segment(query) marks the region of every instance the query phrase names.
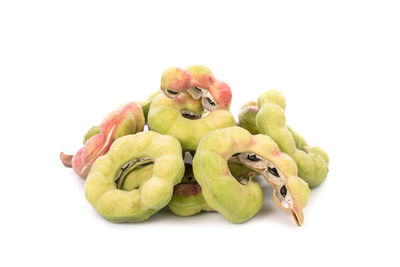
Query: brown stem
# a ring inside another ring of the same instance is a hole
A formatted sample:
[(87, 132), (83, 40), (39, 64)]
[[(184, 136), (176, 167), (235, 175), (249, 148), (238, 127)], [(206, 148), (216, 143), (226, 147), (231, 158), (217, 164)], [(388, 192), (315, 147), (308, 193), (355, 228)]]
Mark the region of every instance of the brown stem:
[(61, 163), (62, 162), (65, 167), (72, 168), (72, 160), (73, 156), (71, 155), (64, 154), (62, 151), (60, 154)]

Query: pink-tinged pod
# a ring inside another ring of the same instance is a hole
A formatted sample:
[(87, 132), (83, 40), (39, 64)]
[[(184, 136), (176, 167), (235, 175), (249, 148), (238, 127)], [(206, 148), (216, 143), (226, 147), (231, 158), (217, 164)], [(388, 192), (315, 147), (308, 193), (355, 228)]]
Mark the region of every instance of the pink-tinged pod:
[(193, 65), (186, 68), (186, 69), (191, 76), (191, 88), (195, 87), (198, 88), (203, 89), (207, 89), (207, 91), (213, 82), (214, 84), (215, 78), (211, 70), (207, 67), (203, 65)]
[(175, 67), (171, 67), (164, 71), (162, 75), (160, 88), (165, 94), (167, 96), (170, 98), (174, 98), (181, 93), (186, 91), (187, 90), (191, 87), (191, 76), (189, 72), (185, 70)]
[(117, 109), (107, 115), (100, 126), (100, 133), (93, 135), (77, 153), (73, 157), (62, 153), (60, 155), (61, 160), (66, 167), (72, 167), (77, 174), (82, 178), (86, 178), (91, 168), (91, 167), (98, 157), (107, 153), (113, 141), (120, 137), (142, 131), (145, 123), (143, 112), (141, 106), (135, 102), (130, 102), (117, 108)]
[(208, 67), (201, 65), (194, 65), (186, 68), (186, 70), (190, 73), (191, 77), (191, 87), (186, 91), (195, 99), (201, 99), (203, 107), (209, 111), (212, 111), (216, 109), (229, 109), (232, 98), (232, 93), (230, 88), (228, 84), (219, 80), (215, 79), (214, 75)]
[(210, 111), (218, 109), (229, 109), (232, 98), (232, 93), (229, 85), (216, 79), (215, 78), (212, 72), (208, 67), (201, 65), (193, 65), (183, 69), (173, 67), (168, 69), (163, 72), (161, 80), (161, 89), (167, 97), (174, 98), (183, 93), (188, 93), (193, 99), (197, 100), (201, 99), (201, 102), (204, 108)]
[[(213, 84), (210, 86), (209, 91), (217, 107), (216, 108), (229, 110), (232, 98), (232, 94), (230, 86), (226, 83), (222, 81), (216, 80), (215, 80)], [(212, 106), (209, 100), (206, 97), (205, 101)], [(211, 109), (207, 108), (203, 103), (203, 105), (206, 109), (210, 110)]]

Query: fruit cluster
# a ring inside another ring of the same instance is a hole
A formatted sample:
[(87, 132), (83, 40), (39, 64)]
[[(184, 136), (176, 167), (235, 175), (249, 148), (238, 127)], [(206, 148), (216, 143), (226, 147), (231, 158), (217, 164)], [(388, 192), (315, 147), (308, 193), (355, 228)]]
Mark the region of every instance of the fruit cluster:
[[(325, 181), (328, 171), (329, 156), (319, 147), (309, 147), (302, 136), (286, 125), (285, 110), (285, 99), (280, 92), (273, 90), (266, 91), (254, 102), (249, 102), (241, 107), (238, 124), (229, 110), (232, 97), (231, 89), (226, 83), (216, 79), (209, 68), (198, 64), (185, 69), (169, 68), (162, 74), (160, 90), (151, 95), (147, 101), (128, 103), (120, 106), (106, 117), (100, 125), (91, 128), (84, 136), (84, 146), (74, 155), (59, 154), (65, 167), (70, 167), (85, 180), (85, 197), (101, 216), (113, 222), (137, 222), (145, 220), (167, 205), (175, 215), (188, 216), (204, 211), (217, 211), (230, 222), (238, 223), (250, 220), (263, 206), (263, 193), (259, 184), (254, 178), (260, 175), (273, 187), (273, 201), (281, 209), (292, 214), (299, 227), (304, 222), (303, 209), (307, 203), (310, 193), (309, 187), (314, 187)], [(146, 123), (149, 130), (144, 132)]]

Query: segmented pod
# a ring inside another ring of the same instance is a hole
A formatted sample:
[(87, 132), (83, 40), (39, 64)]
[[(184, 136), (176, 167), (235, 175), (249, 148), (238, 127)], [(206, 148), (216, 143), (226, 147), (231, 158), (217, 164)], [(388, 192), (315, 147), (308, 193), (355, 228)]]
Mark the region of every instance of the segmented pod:
[(144, 118), (141, 106), (135, 102), (131, 102), (120, 106), (111, 113), (106, 116), (99, 128), (94, 127), (86, 134), (87, 138), (84, 138), (84, 146), (73, 156), (62, 153), (60, 155), (61, 160), (66, 167), (72, 167), (77, 174), (83, 178), (86, 178), (89, 172), (91, 167), (98, 157), (99, 157), (107, 152), (114, 140), (122, 136), (142, 131), (144, 126)]
[(301, 225), (303, 221), (303, 209), (307, 202), (310, 192), (307, 184), (301, 179), (296, 176), (297, 172), (296, 163), (287, 154), (281, 153), (276, 143), (269, 137), (265, 135), (252, 135), (245, 129), (238, 127), (232, 127), (208, 132), (201, 140), (193, 160), (193, 170), (196, 178), (203, 190), (203, 195), (210, 207), (222, 214), (227, 220), (236, 223), (247, 221), (261, 209), (263, 201), (263, 195), (259, 184), (250, 178), (246, 184), (240, 183), (233, 177), (228, 168), (228, 161), (239, 163), (260, 173), (274, 188), (273, 198), (276, 205), (283, 210), (292, 213), (297, 224)]
[[(239, 116), (239, 126), (247, 130), (254, 135), (260, 133), (257, 128), (256, 121), (256, 117), (258, 113), (259, 109), (258, 111), (257, 103), (253, 101), (250, 101), (242, 106), (240, 109)], [(308, 145), (306, 141), (300, 134), (295, 131), (289, 126), (287, 126), (287, 127), (293, 138), (296, 146), (299, 149), (304, 150)]]
[[(142, 108), (143, 113), (145, 120), (145, 122), (147, 122), (148, 110), (149, 112), (150, 105), (152, 101), (155, 97), (161, 93), (161, 90), (157, 90), (157, 91), (150, 95), (148, 99), (144, 101), (139, 101), (138, 103)], [(100, 133), (101, 129), (100, 126), (93, 126), (93, 127), (89, 129), (83, 138), (83, 144), (84, 144), (93, 136)]]
[(328, 172), (329, 157), (320, 147), (309, 147), (304, 139), (286, 125), (285, 111), (286, 101), (281, 92), (274, 90), (267, 91), (258, 98), (257, 104), (259, 111), (256, 117), (257, 130), (258, 129), (260, 133), (270, 136), (279, 146), (281, 150), (289, 155), (296, 161), (298, 168), (298, 175), (312, 187), (316, 186), (324, 182), (327, 176)]
[[(174, 186), (180, 182), (184, 173), (184, 163), (182, 157), (182, 150), (178, 141), (173, 137), (160, 134), (152, 131), (148, 131), (122, 137), (116, 140), (112, 145), (108, 153), (98, 158), (92, 167), (85, 185), (85, 194), (87, 199), (100, 215), (108, 220), (118, 223), (123, 222), (137, 222), (145, 220), (162, 208), (168, 204), (172, 196)], [(140, 166), (146, 165), (153, 162), (152, 175), (150, 178), (143, 176), (130, 178), (134, 180), (126, 184), (125, 179), (130, 172)], [(134, 188), (129, 191), (122, 190), (121, 188)]]
[(148, 122), (149, 128), (160, 133), (174, 136), (179, 140), (184, 150), (188, 150), (195, 151), (200, 140), (204, 134), (211, 130), (229, 127), (237, 124), (229, 111), (222, 109), (215, 110), (202, 117), (204, 110), (199, 100), (195, 100), (187, 94), (183, 94), (171, 99), (160, 93), (152, 102), (148, 117)]
[(214, 75), (208, 67), (201, 65), (193, 65), (186, 68), (186, 70), (174, 67), (168, 69), (163, 72), (161, 82), (161, 89), (167, 97), (174, 98), (182, 93), (187, 92), (196, 100), (201, 100), (203, 106), (206, 110), (211, 111), (218, 109), (229, 109), (232, 97), (232, 93), (229, 85), (221, 81), (215, 79)]

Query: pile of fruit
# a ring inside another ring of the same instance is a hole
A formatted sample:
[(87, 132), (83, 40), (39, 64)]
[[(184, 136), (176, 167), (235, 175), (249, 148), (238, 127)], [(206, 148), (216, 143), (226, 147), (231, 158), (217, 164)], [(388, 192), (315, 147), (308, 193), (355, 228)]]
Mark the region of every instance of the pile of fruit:
[[(263, 205), (263, 193), (260, 186), (254, 178), (260, 175), (273, 187), (273, 201), (281, 209), (292, 214), (299, 227), (304, 222), (303, 209), (307, 203), (311, 188), (325, 181), (328, 171), (329, 156), (320, 148), (308, 146), (304, 138), (286, 124), (285, 111), (286, 102), (282, 94), (274, 90), (265, 91), (256, 101), (247, 103), (241, 107), (238, 124), (229, 110), (232, 97), (231, 89), (226, 83), (216, 79), (209, 68), (198, 64), (185, 69), (169, 68), (162, 74), (160, 90), (151, 95), (147, 101), (123, 104), (106, 116), (100, 126), (92, 127), (84, 137), (84, 146), (74, 155), (59, 154), (65, 167), (72, 167), (77, 174), (86, 180), (85, 187), (86, 198), (102, 217), (115, 223), (144, 221), (167, 205), (175, 215), (188, 216), (204, 211), (217, 211), (230, 222), (239, 223), (246, 221), (256, 215)], [(149, 130), (144, 132), (146, 123)]]

